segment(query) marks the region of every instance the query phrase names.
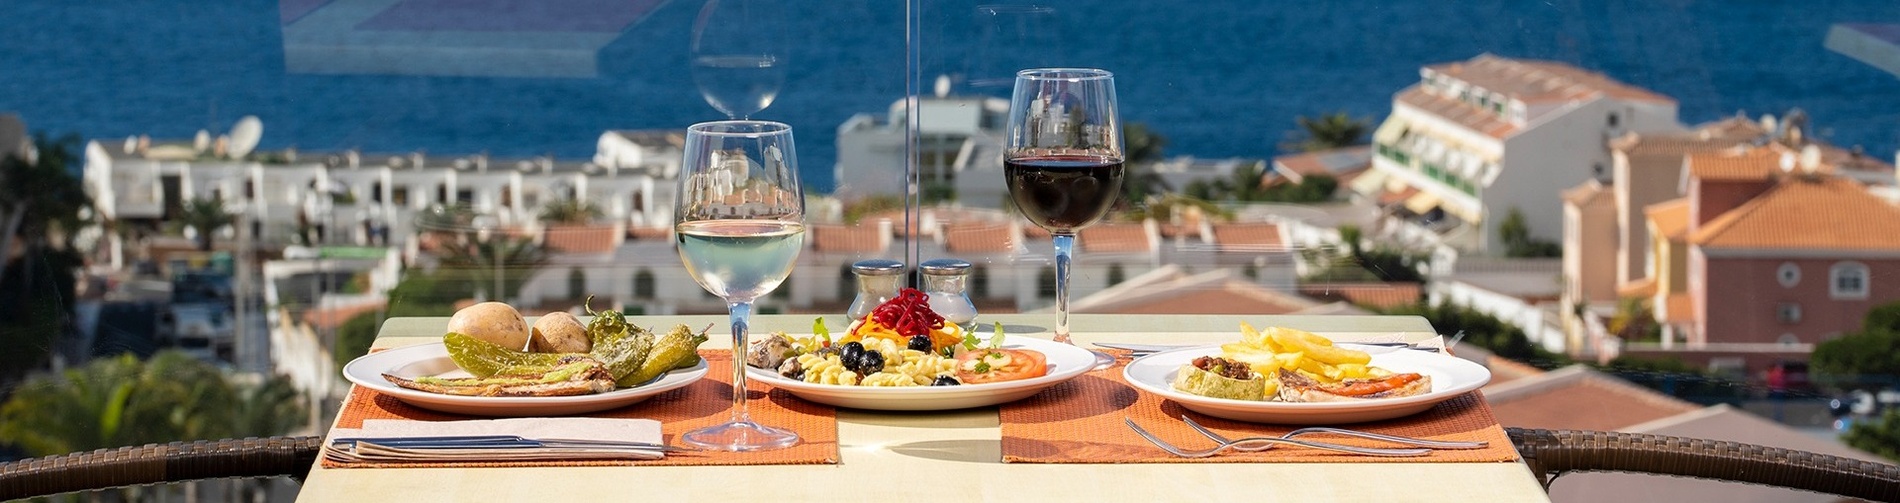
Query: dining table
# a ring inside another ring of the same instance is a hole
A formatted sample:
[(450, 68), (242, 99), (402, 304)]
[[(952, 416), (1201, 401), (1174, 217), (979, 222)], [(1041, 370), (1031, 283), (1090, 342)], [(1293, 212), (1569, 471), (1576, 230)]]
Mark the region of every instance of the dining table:
[[(327, 468), (320, 462), (310, 470), (297, 499), (306, 502), (408, 501), (741, 501), (898, 500), (966, 503), (986, 501), (1279, 501), (1519, 503), (1549, 501), (1544, 489), (1524, 462), (1332, 463), (1005, 463), (998, 407), (991, 406), (948, 411), (892, 412), (841, 408), (836, 411), (838, 463), (832, 464), (725, 466), (584, 466), (446, 468)], [(1238, 341), (1240, 324), (1298, 328), (1341, 341), (1398, 341), (1442, 344), (1443, 339), (1423, 317), (1372, 315), (1261, 316), (1229, 315), (1075, 314), (1069, 319), (1074, 343), (1085, 346), (1095, 343), (1214, 344)], [(449, 319), (445, 317), (409, 317), (387, 319), (372, 347), (373, 351), (439, 342)], [(649, 315), (627, 317), (636, 326), (716, 325), (702, 350), (732, 349), (725, 315)], [(1013, 337), (1053, 338), (1054, 314), (984, 314), (977, 320), (985, 327), (1000, 321)], [(809, 335), (815, 315), (761, 314), (750, 318), (753, 337), (776, 331)], [(830, 327), (845, 327), (843, 316), (827, 316)], [(1095, 432), (1075, 431), (1082, 440)]]

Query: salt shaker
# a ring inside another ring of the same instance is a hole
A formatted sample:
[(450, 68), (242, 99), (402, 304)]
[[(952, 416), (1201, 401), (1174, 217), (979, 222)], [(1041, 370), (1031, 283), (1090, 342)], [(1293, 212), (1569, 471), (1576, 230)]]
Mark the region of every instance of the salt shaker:
[(967, 327), (978, 314), (965, 289), (973, 264), (959, 259), (935, 259), (921, 263), (919, 268), (923, 278), (924, 290), (928, 295), (930, 308), (948, 321)]
[(858, 292), (848, 310), (848, 314), (852, 320), (860, 320), (871, 314), (876, 307), (897, 296), (905, 270), (905, 264), (899, 261), (884, 259), (870, 259), (855, 262), (850, 268), (857, 278)]

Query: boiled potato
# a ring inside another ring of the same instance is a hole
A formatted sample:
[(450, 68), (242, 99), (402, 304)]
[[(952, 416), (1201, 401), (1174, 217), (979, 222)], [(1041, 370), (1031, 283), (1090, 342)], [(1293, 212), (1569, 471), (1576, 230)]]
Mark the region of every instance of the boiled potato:
[(529, 350), (530, 338), (529, 326), (518, 311), (507, 304), (499, 302), (483, 302), (458, 310), (450, 319), (447, 330), (452, 333), (459, 333), (504, 347), (524, 351)]
[(584, 325), (572, 314), (565, 312), (556, 312), (539, 317), (531, 328), (531, 350), (535, 352), (554, 353), (585, 353), (591, 349), (592, 343)]

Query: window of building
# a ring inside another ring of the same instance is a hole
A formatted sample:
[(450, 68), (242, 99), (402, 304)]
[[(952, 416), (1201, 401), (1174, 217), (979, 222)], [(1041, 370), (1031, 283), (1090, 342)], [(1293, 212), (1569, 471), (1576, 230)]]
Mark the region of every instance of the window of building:
[(1110, 264), (1106, 272), (1107, 285), (1112, 286), (1120, 283), (1125, 280), (1125, 272), (1123, 266), (1118, 263)]
[(1620, 122), (1620, 118), (1618, 114), (1614, 112), (1612, 112), (1607, 115), (1606, 121), (1606, 125), (1611, 128), (1615, 128), (1619, 126)]
[(1791, 288), (1796, 286), (1799, 282), (1801, 278), (1800, 268), (1797, 264), (1790, 262), (1784, 262), (1777, 269), (1776, 276), (1778, 283), (1785, 288)]
[(409, 191), (408, 187), (397, 187), (392, 190), (391, 200), (394, 205), (405, 206), (409, 204)]
[(1038, 279), (1038, 284), (1037, 294), (1039, 298), (1050, 299), (1055, 299), (1057, 278), (1055, 267), (1042, 267)]
[(371, 183), (370, 198), (371, 202), (379, 204), (383, 202), (383, 184), (379, 180)]
[(837, 282), (838, 300), (850, 300), (855, 298), (857, 292), (856, 277), (848, 264), (841, 267), (839, 276)]
[(1801, 342), (1797, 336), (1791, 333), (1784, 333), (1777, 339), (1777, 343), (1783, 345), (1795, 345)]
[(582, 299), (587, 295), (585, 273), (579, 268), (570, 269), (568, 280), (568, 297), (571, 299)]
[(640, 299), (649, 299), (654, 297), (656, 292), (656, 282), (654, 274), (650, 271), (644, 269), (636, 272), (633, 278), (633, 297)]
[(968, 296), (974, 299), (981, 299), (990, 297), (990, 281), (986, 266), (980, 264), (972, 267), (968, 287)]
[(1797, 324), (1801, 322), (1802, 316), (1801, 306), (1797, 303), (1782, 303), (1777, 306), (1776, 314), (1778, 321), (1784, 324)]
[(1840, 262), (1830, 268), (1830, 296), (1837, 299), (1865, 299), (1868, 295), (1870, 279), (1867, 266), (1857, 262)]

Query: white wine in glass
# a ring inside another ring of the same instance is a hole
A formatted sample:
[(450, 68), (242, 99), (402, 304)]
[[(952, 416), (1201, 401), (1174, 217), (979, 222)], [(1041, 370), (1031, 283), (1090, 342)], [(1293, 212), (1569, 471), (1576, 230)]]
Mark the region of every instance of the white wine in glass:
[(748, 451), (782, 448), (796, 444), (799, 438), (794, 432), (758, 424), (750, 419), (747, 407), (745, 367), (742, 360), (748, 336), (748, 321), (753, 301), (777, 288), (792, 271), (804, 241), (804, 199), (798, 177), (791, 128), (783, 123), (739, 120), (695, 124), (688, 129), (681, 172), (675, 230), (678, 250), (687, 271), (699, 285), (728, 303), (733, 339), (733, 412), (729, 422), (685, 433), (682, 442), (707, 450)]

